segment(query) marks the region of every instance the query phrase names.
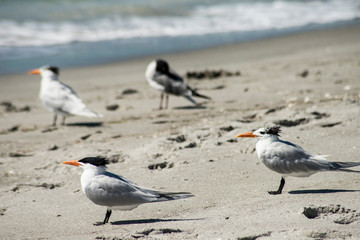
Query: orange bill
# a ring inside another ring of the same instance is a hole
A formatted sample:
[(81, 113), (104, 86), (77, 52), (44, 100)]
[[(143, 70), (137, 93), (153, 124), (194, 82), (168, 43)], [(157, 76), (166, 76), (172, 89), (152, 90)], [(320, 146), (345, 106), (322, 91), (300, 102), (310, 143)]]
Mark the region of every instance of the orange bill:
[(41, 74), (41, 73), (39, 69), (36, 69), (29, 71), (29, 74), (33, 75), (36, 74)]
[(71, 161), (66, 161), (61, 163), (64, 164), (76, 166), (81, 166), (81, 164), (77, 161), (79, 160), (75, 160)]
[(237, 136), (237, 137), (241, 137), (254, 138), (259, 136), (254, 134), (251, 132), (247, 132), (249, 133), (244, 133)]

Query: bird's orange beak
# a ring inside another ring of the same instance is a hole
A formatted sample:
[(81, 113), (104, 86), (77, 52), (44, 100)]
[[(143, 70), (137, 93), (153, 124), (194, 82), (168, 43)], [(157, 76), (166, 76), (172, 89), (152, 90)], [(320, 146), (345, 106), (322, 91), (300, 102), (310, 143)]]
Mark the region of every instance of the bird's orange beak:
[(36, 74), (41, 74), (41, 73), (39, 69), (36, 69), (29, 71), (29, 74), (33, 75)]
[(61, 163), (64, 164), (76, 166), (81, 166), (81, 164), (77, 161), (79, 160), (75, 160), (71, 161), (66, 161)]
[(252, 133), (253, 132), (250, 132), (246, 133), (240, 134), (236, 137), (252, 138), (258, 137), (259, 136)]

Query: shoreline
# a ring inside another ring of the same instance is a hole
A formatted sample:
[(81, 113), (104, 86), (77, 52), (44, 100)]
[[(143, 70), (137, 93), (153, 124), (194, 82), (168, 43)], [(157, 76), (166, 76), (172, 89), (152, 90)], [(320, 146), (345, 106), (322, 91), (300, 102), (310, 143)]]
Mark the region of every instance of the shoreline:
[[(320, 37), (323, 35), (332, 35), (338, 32), (340, 35), (343, 31), (348, 32), (352, 29), (355, 30), (360, 28), (360, 23), (354, 22), (356, 23), (347, 23), (347, 24), (329, 28), (326, 27), (318, 29), (312, 29), (303, 31), (288, 33), (284, 33), (279, 35), (267, 37), (256, 39), (249, 41), (238, 42), (225, 44), (221, 45), (212, 46), (199, 49), (179, 51), (141, 56), (122, 60), (118, 60), (102, 63), (81, 66), (71, 67), (67, 67), (63, 69), (69, 70), (80, 69), (84, 69), (100, 67), (104, 67), (110, 65), (114, 65), (121, 64), (129, 62), (135, 62), (144, 60), (148, 61), (159, 56), (173, 56), (184, 55), (191, 54), (189, 55), (210, 51), (215, 51), (216, 49), (241, 48), (246, 48), (246, 46), (251, 47), (255, 45), (260, 45), (283, 40), (288, 41), (297, 37), (305, 38), (309, 38), (316, 39), (318, 35)], [(23, 74), (19, 73), (0, 74), (0, 80), (5, 77), (9, 77)], [(355, 31), (352, 35), (357, 35)]]
[[(272, 196), (266, 193), (278, 187), (280, 176), (266, 168), (258, 159), (254, 150), (256, 141), (235, 138), (238, 134), (286, 120), (294, 125), (290, 127), (283, 126), (281, 138), (299, 145), (313, 154), (329, 155), (328, 161), (358, 161), (360, 145), (358, 134), (360, 113), (360, 60), (360, 25), (350, 27), (292, 35), (195, 51), (158, 56), (167, 60), (181, 76), (190, 71), (219, 70), (240, 71), (241, 75), (211, 79), (189, 79), (188, 84), (214, 100), (203, 103), (204, 108), (194, 108), (185, 98), (170, 96), (169, 110), (157, 111), (160, 93), (150, 87), (145, 80), (144, 71), (152, 57), (89, 67), (60, 70), (60, 80), (72, 87), (89, 107), (95, 111), (104, 114), (104, 118), (96, 119), (75, 116), (67, 119), (67, 126), (50, 127), (53, 115), (42, 107), (38, 97), (40, 77), (23, 74), (1, 76), (0, 102), (9, 101), (18, 109), (29, 105), (30, 111), (7, 111), (0, 105), (0, 177), (0, 217), (1, 239), (29, 239), (33, 238), (62, 239), (244, 239), (251, 236), (260, 239), (304, 239), (325, 238), (360, 239), (360, 218), (359, 187), (360, 179), (357, 173), (319, 173), (307, 178), (288, 178), (282, 195)], [(80, 180), (81, 169), (64, 166), (61, 162), (99, 154), (115, 160), (109, 166), (109, 171), (119, 174), (143, 187), (164, 191), (185, 191), (194, 194), (193, 198), (163, 203), (145, 204), (129, 212), (114, 211), (108, 225), (98, 227), (92, 224), (103, 219), (106, 209), (91, 203), (81, 191)], [(319, 214), (317, 218), (309, 219), (301, 212), (312, 206)], [(106, 105), (119, 104), (117, 111), (106, 111)], [(184, 142), (168, 140), (182, 135), (186, 138)], [(149, 167), (162, 163), (166, 167), (153, 170)], [(137, 90), (133, 95), (122, 94), (127, 89)], [(344, 211), (332, 211), (338, 204)], [(160, 229), (169, 229), (168, 234)]]
[[(203, 43), (206, 45), (200, 46), (184, 47), (181, 49), (176, 49), (178, 48), (163, 50), (159, 49), (159, 53), (154, 53), (148, 49), (144, 49), (145, 53), (141, 54), (137, 53), (133, 56), (130, 56), (127, 52), (126, 56), (117, 57), (110, 52), (108, 57), (100, 56), (104, 53), (99, 52), (99, 56), (94, 53), (93, 58), (99, 58), (103, 60), (84, 60), (83, 58), (79, 58), (77, 62), (69, 59), (72, 64), (66, 63), (63, 55), (59, 54), (49, 56), (48, 62), (55, 64), (54, 61), (57, 57), (59, 67), (65, 69), (89, 67), (93, 67), (99, 65), (103, 65), (136, 60), (162, 55), (173, 55), (181, 53), (186, 53), (207, 50), (213, 48), (217, 48), (225, 46), (243, 44), (260, 41), (264, 41), (288, 36), (295, 35), (332, 30), (357, 26), (360, 25), (360, 20), (354, 20), (352, 21), (338, 22), (329, 24), (308, 26), (298, 29), (296, 27), (287, 29), (274, 30), (276, 33), (271, 33), (272, 31), (268, 30), (267, 33), (261, 31), (257, 33), (249, 32), (249, 37), (244, 33), (243, 37), (235, 37), (230, 36), (237, 33), (227, 33), (232, 40), (222, 42), (219, 40), (213, 40), (217, 43)], [(95, 44), (94, 48), (99, 48), (95, 45), (108, 45), (116, 51), (124, 51), (120, 49), (116, 40), (109, 40), (109, 43), (84, 42), (79, 44)], [(28, 62), (32, 59), (19, 59), (17, 63), (28, 65), (28, 69), (32, 67)], [(20, 73), (18, 69), (16, 72), (9, 72), (7, 70), (0, 73), (0, 76), (12, 75)], [(33, 60), (35, 63), (46, 62), (46, 58), (44, 59), (40, 56), (41, 61), (35, 56)], [(9, 65), (10, 62), (7, 60), (2, 62), (3, 68), (9, 67), (12, 68), (11, 64)], [(182, 39), (175, 39), (174, 43), (175, 45)], [(192, 41), (187, 38), (182, 41)], [(219, 36), (215, 36), (215, 38), (219, 38)], [(4, 69), (0, 69), (1, 72)], [(85, 47), (77, 46), (83, 48)]]
[[(149, 56), (123, 61), (88, 66), (60, 69), (62, 75), (61, 80), (66, 83), (72, 86), (66, 79), (69, 76), (73, 82), (77, 84), (84, 79), (91, 82), (108, 71), (112, 71), (116, 74), (113, 79), (106, 79), (106, 84), (113, 84), (110, 82), (122, 77), (122, 71), (128, 72), (131, 68), (132, 77), (137, 74), (137, 81), (141, 83), (141, 78), (145, 81), (142, 74), (150, 61), (156, 58), (165, 58), (172, 63), (172, 65), (176, 64), (177, 71), (183, 76), (185, 70), (203, 70), (206, 68), (220, 68), (224, 65), (228, 66), (229, 70), (236, 69), (237, 64), (248, 64), (248, 62), (255, 61), (262, 59), (271, 59), (271, 55), (280, 56), (284, 56), (294, 54), (303, 51), (309, 51), (309, 48), (318, 48), (322, 46), (329, 46), (336, 45), (339, 40), (352, 43), (359, 39), (360, 25), (346, 27), (294, 34), (258, 40), (250, 42), (231, 44), (192, 51), (188, 51), (177, 53), (172, 53), (155, 56)], [(19, 73), (6, 75), (0, 75), (0, 82), (4, 85), (0, 90), (0, 94), (5, 101), (7, 99), (12, 100), (11, 96), (17, 97), (12, 93), (16, 91), (14, 88), (7, 89), (7, 86), (14, 86), (13, 82), (18, 81), (15, 86), (23, 88), (18, 91), (23, 94), (29, 92), (24, 89), (30, 89), (34, 92), (38, 91), (39, 83), (39, 79), (33, 79), (25, 71), (23, 74)], [(127, 79), (120, 79), (118, 84), (126, 84)], [(77, 72), (81, 72), (81, 78), (73, 77)], [(187, 58), (192, 60), (187, 64)], [(277, 48), (280, 44), (283, 48)], [(203, 57), (207, 59), (203, 63)], [(41, 67), (35, 66), (31, 69)], [(98, 88), (102, 87), (99, 84)]]

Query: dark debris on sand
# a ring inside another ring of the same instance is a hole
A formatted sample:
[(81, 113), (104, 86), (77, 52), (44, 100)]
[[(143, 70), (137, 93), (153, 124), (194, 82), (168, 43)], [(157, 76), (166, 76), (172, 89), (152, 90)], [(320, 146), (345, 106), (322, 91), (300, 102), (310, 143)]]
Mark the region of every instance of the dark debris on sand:
[(173, 163), (164, 162), (160, 163), (151, 164), (147, 167), (151, 170), (161, 169), (168, 168), (172, 168), (174, 165), (174, 163)]
[(221, 90), (225, 88), (225, 85), (219, 85), (213, 88), (211, 89), (216, 90)]
[(254, 122), (251, 120), (240, 119), (235, 121), (238, 121), (236, 122), (245, 123), (250, 123)]
[(285, 106), (277, 106), (279, 107), (275, 107), (270, 109), (265, 112), (266, 115), (270, 113), (275, 113), (273, 112), (279, 111), (285, 108)]
[(305, 124), (309, 122), (309, 119), (305, 118), (298, 118), (300, 119), (290, 120), (286, 120), (288, 119), (274, 121), (275, 124), (278, 125), (286, 127), (293, 127), (301, 124)]
[(89, 138), (92, 134), (89, 134), (85, 135), (81, 137), (79, 138), (84, 141)]
[(22, 153), (11, 152), (10, 154), (9, 152), (9, 157), (17, 158), (20, 157), (27, 157), (32, 156), (32, 154), (28, 154)]
[(151, 228), (143, 231), (135, 233), (137, 234), (132, 235), (132, 237), (137, 238), (146, 237), (144, 236), (149, 236), (151, 234), (166, 234), (179, 233), (183, 232), (182, 230), (178, 229), (172, 229), (168, 228), (156, 229)]
[(181, 143), (186, 141), (186, 139), (184, 135), (178, 135), (180, 136), (172, 137), (167, 138), (167, 140), (174, 141), (178, 143)]
[(235, 129), (232, 125), (231, 125), (224, 127), (220, 127), (220, 130), (223, 131), (229, 132)]
[(0, 211), (0, 216), (5, 215), (5, 213), (7, 209), (5, 208), (1, 208)]
[(18, 130), (20, 126), (21, 125), (16, 125), (8, 129), (8, 132), (13, 132), (18, 131)]
[(1, 106), (5, 107), (5, 112), (22, 112), (27, 111), (27, 112), (31, 110), (32, 109), (28, 106), (20, 107), (15, 106), (14, 104), (9, 101), (4, 101), (0, 103), (0, 107)]
[(50, 183), (34, 184), (26, 184), (22, 183), (20, 184), (16, 184), (18, 185), (11, 190), (15, 192), (18, 191), (19, 191), (20, 187), (26, 186), (35, 187), (41, 187), (45, 189), (51, 189), (51, 190), (62, 186), (62, 184), (58, 183)]
[(242, 74), (238, 71), (234, 71), (234, 72), (226, 70), (221, 69), (219, 70), (212, 70), (194, 71), (190, 71), (186, 72), (186, 78), (191, 79), (199, 79), (197, 80), (206, 79), (215, 79), (223, 77), (226, 77), (239, 76)]
[(109, 237), (103, 236), (98, 236), (96, 237), (95, 238), (95, 239), (106, 240), (124, 240), (124, 238), (122, 237), (117, 237), (107, 236)]
[(257, 113), (255, 113), (253, 114), (242, 117), (244, 118), (242, 119), (235, 120), (238, 122), (243, 123), (249, 123), (253, 122), (257, 115)]
[(12, 127), (7, 129), (7, 130), (0, 131), (0, 134), (6, 134), (18, 131), (20, 126), (21, 125), (16, 125)]
[(116, 95), (116, 99), (121, 99), (125, 96), (127, 95), (131, 95), (139, 93), (138, 90), (129, 88), (124, 90), (123, 89), (122, 93), (117, 96)]
[(107, 156), (106, 159), (110, 162), (108, 163), (113, 163), (124, 162), (128, 156), (129, 155), (125, 155), (120, 153), (118, 154), (114, 154), (110, 156)]
[(314, 111), (310, 113), (313, 117), (314, 115), (314, 119), (320, 119), (330, 117), (330, 114), (326, 113), (322, 113), (315, 111)]
[(139, 92), (135, 89), (129, 89), (131, 88), (123, 90), (122, 95), (129, 95), (138, 93)]
[(197, 146), (197, 143), (195, 142), (191, 142), (185, 146), (183, 147), (186, 148), (193, 148)]
[(303, 78), (305, 78), (309, 75), (309, 71), (306, 69), (304, 70), (300, 73), (297, 75)]
[(321, 127), (326, 128), (333, 127), (342, 123), (341, 121), (337, 122), (324, 124), (321, 125)]
[(109, 104), (111, 105), (107, 105), (106, 108), (108, 111), (114, 111), (118, 109), (119, 107), (119, 105), (117, 104)]
[(56, 145), (54, 145), (50, 147), (49, 146), (48, 151), (54, 151), (59, 149), (60, 148)]

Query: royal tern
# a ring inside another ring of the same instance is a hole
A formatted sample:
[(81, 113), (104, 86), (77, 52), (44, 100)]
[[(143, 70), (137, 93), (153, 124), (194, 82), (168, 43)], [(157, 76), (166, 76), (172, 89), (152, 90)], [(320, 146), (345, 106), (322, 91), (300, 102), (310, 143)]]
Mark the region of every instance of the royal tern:
[(162, 109), (162, 105), (164, 94), (166, 95), (166, 104), (165, 108), (169, 107), (168, 106), (168, 102), (169, 94), (179, 96), (183, 96), (194, 104), (198, 103), (191, 97), (198, 97), (208, 99), (212, 98), (200, 94), (185, 83), (183, 78), (180, 76), (170, 68), (168, 63), (163, 60), (159, 59), (151, 62), (147, 67), (145, 74), (145, 76), (149, 84), (154, 88), (161, 91), (160, 101), (160, 105), (159, 109)]
[(41, 83), (40, 92), (39, 96), (42, 102), (47, 109), (54, 113), (54, 118), (53, 125), (56, 126), (57, 115), (61, 115), (63, 118), (62, 125), (66, 124), (65, 123), (65, 119), (67, 116), (76, 115), (90, 117), (101, 117), (102, 115), (92, 111), (88, 108), (86, 106), (71, 87), (59, 81), (59, 68), (52, 66), (44, 66), (40, 68), (30, 71), (29, 74), (37, 74), (41, 75)]
[(258, 136), (259, 140), (256, 145), (256, 151), (259, 158), (269, 169), (282, 175), (279, 187), (277, 191), (269, 191), (270, 194), (281, 194), (283, 188), (285, 184), (285, 176), (303, 177), (307, 177), (318, 172), (325, 171), (360, 172), (360, 171), (346, 169), (351, 167), (360, 166), (360, 162), (330, 162), (326, 160), (326, 155), (312, 155), (297, 145), (290, 142), (284, 141), (279, 139), (280, 127), (278, 126), (274, 126), (270, 127), (261, 128), (255, 131), (238, 135), (237, 137), (247, 137), (254, 138)]
[(78, 166), (82, 167), (84, 171), (81, 176), (81, 181), (82, 189), (86, 196), (95, 204), (108, 207), (103, 224), (106, 224), (109, 220), (112, 210), (132, 210), (141, 204), (155, 202), (159, 202), (186, 198), (194, 196), (186, 192), (161, 192), (154, 190), (142, 188), (120, 176), (106, 171), (106, 165), (108, 162), (104, 157), (87, 157), (80, 160), (68, 161), (63, 162), (63, 164)]

